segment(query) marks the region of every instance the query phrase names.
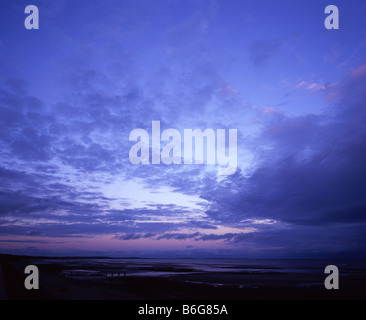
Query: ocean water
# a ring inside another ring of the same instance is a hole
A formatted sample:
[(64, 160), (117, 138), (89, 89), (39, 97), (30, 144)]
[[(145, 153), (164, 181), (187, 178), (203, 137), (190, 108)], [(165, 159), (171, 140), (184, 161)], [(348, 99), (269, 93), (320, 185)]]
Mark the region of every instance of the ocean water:
[(366, 288), (366, 260), (360, 259), (337, 259), (302, 259), (290, 260), (280, 259), (272, 260), (250, 259), (131, 259), (109, 258), (45, 258), (32, 260), (33, 264), (59, 265), (63, 276), (82, 279), (97, 279), (126, 277), (169, 277), (182, 282), (207, 284), (215, 286), (223, 286), (227, 285), (241, 287), (267, 287), (290, 286), (304, 287), (309, 286), (324, 286), (324, 280), (328, 275), (324, 273), (326, 266), (331, 265), (337, 266), (339, 270), (340, 285), (361, 288)]

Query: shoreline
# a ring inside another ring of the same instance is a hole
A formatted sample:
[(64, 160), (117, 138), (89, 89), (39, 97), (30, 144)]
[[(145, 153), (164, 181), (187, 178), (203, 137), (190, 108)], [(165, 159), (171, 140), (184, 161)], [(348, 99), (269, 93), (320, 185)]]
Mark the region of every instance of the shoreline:
[[(262, 268), (267, 272), (232, 272), (229, 267), (227, 272), (199, 272), (179, 266), (170, 266), (155, 264), (150, 268), (132, 261), (127, 265), (113, 263), (109, 265), (102, 264), (102, 260), (85, 258), (78, 265), (74, 260), (70, 269), (70, 258), (59, 258), (56, 264), (52, 258), (42, 258), (42, 263), (38, 264), (40, 281), (40, 290), (26, 290), (23, 283), (25, 278), (24, 271), (25, 266), (31, 262), (41, 258), (12, 256), (0, 256), (0, 262), (2, 266), (7, 297), (10, 300), (227, 300), (334, 300), (365, 299), (365, 274), (361, 273), (341, 280), (341, 290), (325, 290), (324, 285), (324, 274), (298, 272), (296, 275), (284, 272), (275, 272), (266, 266)], [(163, 272), (168, 270), (175, 271), (173, 275), (159, 275), (159, 270)], [(153, 269), (156, 275), (147, 276), (141, 272)], [(107, 276), (99, 270), (108, 270)], [(142, 274), (132, 274), (133, 270)], [(88, 272), (80, 276), (79, 272)], [(127, 270), (126, 275), (121, 270)]]

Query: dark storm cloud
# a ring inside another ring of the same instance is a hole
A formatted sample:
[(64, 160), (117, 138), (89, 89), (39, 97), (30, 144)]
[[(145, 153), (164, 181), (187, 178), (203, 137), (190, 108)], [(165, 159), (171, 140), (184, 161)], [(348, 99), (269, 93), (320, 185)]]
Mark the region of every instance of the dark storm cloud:
[(275, 229), (252, 233), (242, 234), (235, 237), (227, 243), (245, 250), (248, 255), (264, 250), (271, 256), (279, 257), (284, 256), (291, 256), (294, 258), (308, 257), (309, 256), (323, 258), (332, 254), (347, 257), (347, 253), (351, 253), (355, 256), (361, 256), (365, 254), (364, 242), (366, 239), (364, 232), (365, 224), (357, 224), (341, 225), (339, 224), (325, 227), (323, 226), (293, 226), (277, 230)]
[(332, 92), (328, 91), (329, 95), (338, 95), (338, 102), (334, 107), (329, 117), (323, 118), (313, 116), (293, 118), (281, 117), (274, 118), (256, 141), (260, 146), (262, 142), (271, 148), (261, 155), (264, 159), (253, 173), (247, 177), (239, 170), (235, 175), (228, 177), (222, 185), (208, 186), (202, 191), (201, 196), (213, 204), (206, 213), (212, 218), (224, 222), (239, 222), (243, 219), (253, 217), (270, 218), (287, 222), (293, 224), (310, 225), (348, 224), (366, 221), (366, 190), (363, 186), (366, 182), (366, 168), (364, 164), (366, 157), (366, 129), (362, 120), (366, 118), (366, 95), (363, 89), (366, 84), (366, 73), (363, 68), (359, 68), (358, 73), (354, 72)]

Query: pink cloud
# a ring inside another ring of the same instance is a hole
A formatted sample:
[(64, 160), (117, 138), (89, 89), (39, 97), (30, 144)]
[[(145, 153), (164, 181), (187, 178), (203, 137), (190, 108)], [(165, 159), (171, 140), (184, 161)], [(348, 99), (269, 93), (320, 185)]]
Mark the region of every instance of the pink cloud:
[(350, 71), (348, 76), (344, 81), (335, 83), (329, 86), (333, 90), (328, 90), (327, 93), (326, 97), (328, 101), (333, 100), (338, 98), (343, 95), (344, 90), (347, 90), (348, 86), (352, 86), (354, 83), (354, 81), (358, 81), (360, 77), (365, 76), (366, 74), (366, 64), (365, 64), (355, 68)]
[(277, 112), (276, 111), (274, 108), (270, 107), (266, 107), (262, 109), (262, 113), (268, 114), (272, 114)]
[(224, 95), (229, 95), (238, 94), (239, 92), (240, 91), (234, 88), (228, 84), (224, 86), (220, 89), (220, 93)]
[(302, 89), (315, 91), (324, 90), (327, 88), (326, 85), (319, 83), (315, 82), (311, 83), (309, 83), (306, 81), (302, 81), (296, 85), (295, 86), (296, 90), (297, 89), (303, 88)]
[(356, 68), (351, 71), (351, 78), (356, 78), (361, 76), (365, 74), (366, 74), (366, 64), (362, 65)]

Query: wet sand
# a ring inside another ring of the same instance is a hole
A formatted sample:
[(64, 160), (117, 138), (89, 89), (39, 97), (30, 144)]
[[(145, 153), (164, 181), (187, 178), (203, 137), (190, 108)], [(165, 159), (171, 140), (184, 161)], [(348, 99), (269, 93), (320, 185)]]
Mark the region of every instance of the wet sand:
[[(293, 300), (344, 299), (366, 299), (366, 293), (365, 278), (363, 273), (348, 277), (341, 282), (341, 290), (325, 290), (324, 285), (324, 274), (317, 274), (306, 272), (299, 272), (295, 275), (284, 272), (277, 272), (275, 268), (263, 269), (259, 272), (255, 272), (251, 269), (239, 271), (235, 268), (228, 267), (226, 272), (204, 271), (198, 272), (194, 268), (157, 264), (149, 266), (141, 264), (139, 260), (130, 260), (128, 265), (105, 263), (105, 259), (80, 259), (75, 262), (66, 258), (58, 259), (10, 256), (0, 255), (0, 263), (2, 268), (7, 298), (11, 300), (26, 300), (30, 299), (43, 300), (278, 300), (289, 299)], [(24, 269), (26, 265), (34, 263), (36, 259), (40, 275), (40, 290), (25, 290), (24, 285)]]

